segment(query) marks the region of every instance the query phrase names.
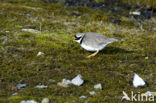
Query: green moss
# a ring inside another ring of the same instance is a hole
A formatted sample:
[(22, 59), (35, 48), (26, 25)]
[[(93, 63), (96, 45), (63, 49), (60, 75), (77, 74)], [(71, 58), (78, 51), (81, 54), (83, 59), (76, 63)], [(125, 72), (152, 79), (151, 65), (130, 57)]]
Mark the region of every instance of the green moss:
[[(90, 103), (97, 102), (101, 103), (105, 102), (109, 103), (120, 102), (123, 90), (127, 92), (134, 91), (139, 92), (145, 92), (148, 90), (154, 90), (155, 86), (155, 69), (156, 53), (155, 44), (156, 44), (155, 27), (156, 23), (154, 17), (152, 20), (152, 29), (150, 32), (148, 25), (151, 21), (149, 20), (142, 22), (144, 31), (139, 28), (139, 24), (133, 19), (131, 19), (124, 15), (116, 14), (106, 10), (105, 11), (84, 7), (66, 7), (59, 4), (50, 4), (50, 5), (39, 3), (12, 3), (11, 6), (0, 4), (0, 19), (0, 44), (0, 66), (1, 70), (0, 81), (0, 102), (7, 103), (16, 103), (22, 100), (34, 99), (39, 102), (46, 96), (54, 102), (68, 102), (72, 103), (74, 102), (79, 103), (87, 101)], [(72, 42), (72, 41), (76, 32), (88, 32), (90, 31), (100, 33), (109, 37), (120, 38), (123, 40), (111, 44), (91, 59), (86, 59), (86, 56), (92, 54), (81, 48), (80, 45)], [(57, 86), (57, 82), (59, 82), (64, 78), (71, 79), (78, 74), (81, 74), (85, 81), (84, 85), (79, 87), (73, 86), (69, 88), (64, 88)], [(149, 87), (141, 89), (136, 89), (128, 83), (130, 82), (134, 72), (138, 73), (142, 77), (151, 85)], [(41, 34), (37, 34), (20, 31), (25, 28), (41, 30)], [(111, 17), (121, 18), (121, 23), (120, 25), (108, 22)], [(29, 86), (18, 90), (12, 89), (19, 83), (25, 83)], [(96, 90), (92, 87), (97, 83), (101, 83), (103, 88), (102, 90)], [(49, 86), (45, 89), (38, 89), (34, 87), (40, 83)], [(94, 96), (90, 96), (89, 92), (94, 90), (98, 93)], [(42, 9), (36, 10), (20, 6), (37, 7)], [(83, 100), (78, 99), (82, 94), (88, 97)], [(79, 14), (79, 16), (72, 16), (73, 11)], [(38, 52), (43, 52), (44, 54), (40, 56), (36, 56)], [(56, 83), (51, 83), (48, 79), (54, 79)], [(17, 96), (13, 96), (11, 95), (17, 91)], [(6, 41), (3, 45), (1, 42)], [(148, 55), (149, 59), (145, 59)]]

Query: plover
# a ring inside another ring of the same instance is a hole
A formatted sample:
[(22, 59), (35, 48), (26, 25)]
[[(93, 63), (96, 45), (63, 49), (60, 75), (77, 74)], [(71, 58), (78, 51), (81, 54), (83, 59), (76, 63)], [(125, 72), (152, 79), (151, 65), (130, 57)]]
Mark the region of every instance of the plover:
[(81, 47), (88, 51), (94, 52), (94, 53), (86, 57), (89, 58), (95, 56), (95, 55), (109, 44), (116, 41), (119, 41), (119, 39), (111, 38), (105, 36), (98, 33), (90, 32), (86, 32), (88, 33), (77, 33), (75, 36), (75, 40), (73, 40), (79, 43), (80, 43)]

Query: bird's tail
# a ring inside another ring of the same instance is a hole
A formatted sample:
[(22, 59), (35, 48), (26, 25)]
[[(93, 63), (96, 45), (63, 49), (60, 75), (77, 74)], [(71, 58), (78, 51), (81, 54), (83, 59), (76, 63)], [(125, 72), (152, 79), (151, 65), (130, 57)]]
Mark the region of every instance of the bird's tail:
[(117, 41), (121, 41), (121, 39), (111, 38), (109, 39), (113, 42)]

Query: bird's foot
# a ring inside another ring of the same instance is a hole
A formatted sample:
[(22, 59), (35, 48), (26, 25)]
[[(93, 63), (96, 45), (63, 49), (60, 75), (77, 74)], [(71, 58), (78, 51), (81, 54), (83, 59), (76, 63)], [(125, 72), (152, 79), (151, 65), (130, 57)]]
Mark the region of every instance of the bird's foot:
[(92, 55), (90, 55), (85, 58), (90, 58), (94, 56)]
[(96, 55), (98, 55), (96, 54), (100, 51), (98, 50), (92, 54), (86, 57), (89, 58), (94, 57)]

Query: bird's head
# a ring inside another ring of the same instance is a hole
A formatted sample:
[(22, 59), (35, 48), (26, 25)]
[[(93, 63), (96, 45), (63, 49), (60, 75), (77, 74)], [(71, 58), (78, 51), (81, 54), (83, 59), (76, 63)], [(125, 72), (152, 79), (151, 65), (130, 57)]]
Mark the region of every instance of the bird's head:
[(74, 37), (74, 41), (80, 43), (85, 34), (83, 33), (77, 33)]

